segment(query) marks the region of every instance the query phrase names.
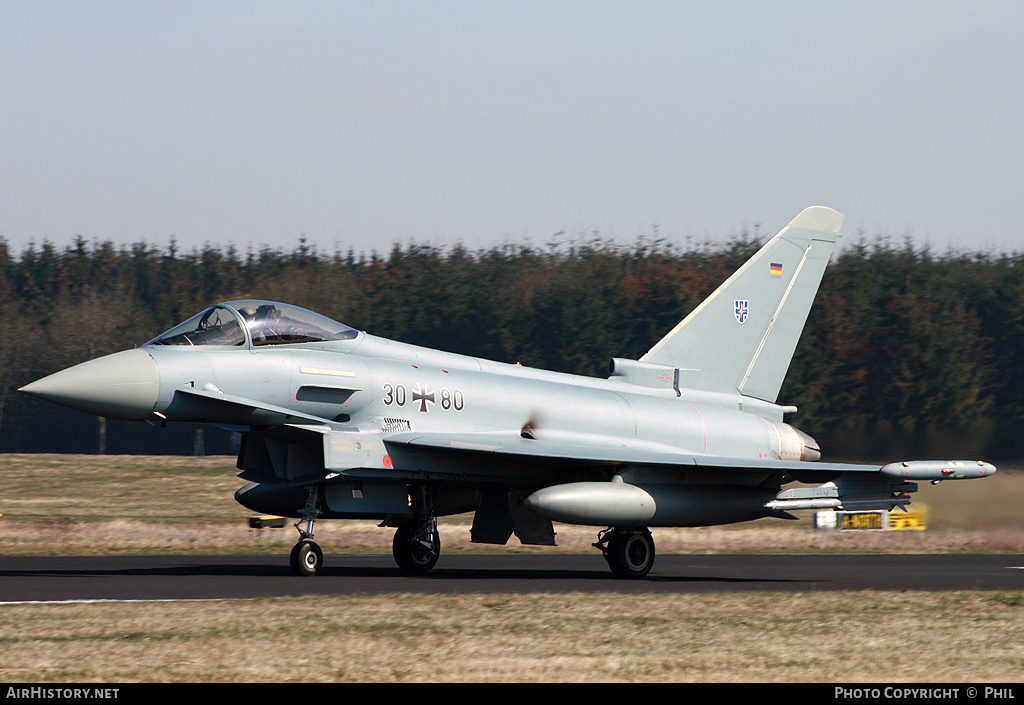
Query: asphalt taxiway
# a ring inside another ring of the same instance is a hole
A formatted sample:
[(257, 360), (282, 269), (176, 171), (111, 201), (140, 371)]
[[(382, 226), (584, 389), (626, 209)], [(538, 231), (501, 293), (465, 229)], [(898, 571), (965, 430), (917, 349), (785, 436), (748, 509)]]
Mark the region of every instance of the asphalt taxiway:
[(798, 554), (661, 554), (648, 578), (640, 580), (615, 579), (599, 553), (589, 554), (443, 554), (434, 570), (420, 577), (401, 574), (390, 555), (326, 555), (323, 571), (313, 578), (292, 575), (286, 556), (262, 555), (17, 556), (0, 556), (0, 602), (215, 599), (395, 592), (444, 593), (627, 592), (631, 593), (876, 590), (1024, 590), (1024, 554), (844, 554), (840, 555)]

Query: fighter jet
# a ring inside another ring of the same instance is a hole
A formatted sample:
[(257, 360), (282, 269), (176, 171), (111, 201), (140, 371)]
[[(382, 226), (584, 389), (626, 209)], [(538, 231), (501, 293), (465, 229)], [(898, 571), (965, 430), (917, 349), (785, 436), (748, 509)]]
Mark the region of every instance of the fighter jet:
[(577, 376), (439, 351), (376, 337), (313, 312), (283, 303), (247, 300), (216, 304), (137, 348), (88, 361), (26, 385), (21, 391), (45, 400), (112, 419), (156, 422), (204, 422), (238, 430), (242, 438), (236, 464), (245, 483), (234, 496), (244, 506), (259, 513), (297, 518), (298, 539), (289, 558), (295, 574), (312, 576), (322, 569), (323, 555), (313, 536), (317, 519), (366, 518), (395, 529), (392, 555), (402, 570), (421, 574), (435, 566), (441, 550), (436, 517), (474, 511), (471, 540), (505, 545), (514, 533), (523, 544), (555, 545), (554, 522), (599, 527), (596, 543), (616, 577), (631, 579), (646, 577), (656, 558), (651, 528), (718, 525), (770, 517), (795, 518), (790, 511), (810, 509), (903, 510), (918, 482), (990, 476), (996, 469), (983, 461), (913, 461), (866, 465), (821, 462), (818, 443), (783, 419), (797, 409), (776, 402), (825, 268), (839, 236), (843, 215), (827, 207), (810, 207), (799, 214), (639, 360), (612, 358), (607, 378)]

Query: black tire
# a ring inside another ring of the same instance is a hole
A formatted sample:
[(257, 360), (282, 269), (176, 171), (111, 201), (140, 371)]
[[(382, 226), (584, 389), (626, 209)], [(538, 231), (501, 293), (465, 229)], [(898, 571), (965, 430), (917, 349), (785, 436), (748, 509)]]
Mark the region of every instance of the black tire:
[(612, 572), (618, 577), (624, 579), (637, 579), (645, 577), (653, 567), (655, 556), (655, 547), (653, 539), (648, 531), (641, 532), (615, 532), (609, 539), (606, 554)]
[(411, 573), (426, 573), (434, 567), (440, 555), (440, 539), (435, 525), (433, 528), (430, 546), (425, 546), (418, 536), (422, 533), (417, 523), (409, 522), (400, 525), (396, 530), (393, 540), (393, 555), (396, 562), (403, 571)]
[(307, 577), (315, 576), (321, 568), (323, 564), (323, 554), (321, 549), (315, 542), (308, 540), (303, 540), (296, 544), (293, 548), (290, 555), (290, 564), (293, 571), (296, 575)]

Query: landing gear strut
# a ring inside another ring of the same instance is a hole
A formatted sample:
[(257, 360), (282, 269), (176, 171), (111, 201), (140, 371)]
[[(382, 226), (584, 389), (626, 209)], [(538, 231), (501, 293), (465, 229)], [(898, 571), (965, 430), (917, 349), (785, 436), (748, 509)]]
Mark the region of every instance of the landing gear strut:
[(319, 503), (319, 486), (313, 486), (310, 490), (300, 521), (294, 525), (299, 532), (299, 541), (290, 552), (290, 565), (294, 573), (301, 576), (315, 576), (323, 564), (323, 554), (321, 549), (313, 540), (313, 527), (316, 517), (320, 514)]
[(609, 528), (599, 533), (598, 542), (593, 545), (601, 550), (612, 571), (617, 577), (625, 579), (638, 579), (646, 576), (653, 566), (655, 555), (655, 546), (650, 531), (646, 529), (627, 529)]

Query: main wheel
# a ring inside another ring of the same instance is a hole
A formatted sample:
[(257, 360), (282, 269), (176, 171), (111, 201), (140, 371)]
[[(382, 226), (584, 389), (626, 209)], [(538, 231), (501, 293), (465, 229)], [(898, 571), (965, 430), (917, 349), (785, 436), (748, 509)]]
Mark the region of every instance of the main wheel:
[(646, 576), (653, 566), (655, 555), (655, 548), (653, 539), (648, 531), (637, 533), (617, 531), (610, 536), (606, 553), (610, 568), (617, 577), (627, 579), (637, 579)]
[(296, 575), (305, 576), (315, 576), (323, 564), (323, 554), (321, 549), (315, 542), (308, 540), (302, 540), (293, 547), (290, 554), (290, 564), (293, 571)]
[(414, 573), (425, 573), (432, 569), (438, 560), (440, 553), (440, 541), (435, 521), (432, 519), (426, 522), (409, 522), (400, 525), (396, 531), (393, 540), (393, 555), (396, 562), (403, 571)]

